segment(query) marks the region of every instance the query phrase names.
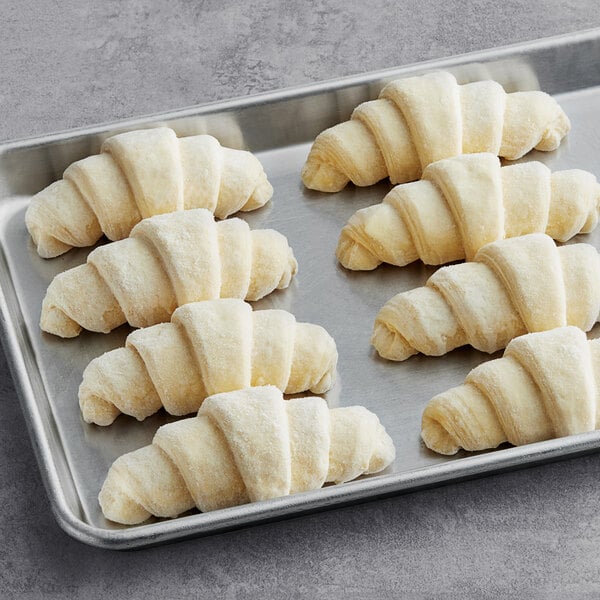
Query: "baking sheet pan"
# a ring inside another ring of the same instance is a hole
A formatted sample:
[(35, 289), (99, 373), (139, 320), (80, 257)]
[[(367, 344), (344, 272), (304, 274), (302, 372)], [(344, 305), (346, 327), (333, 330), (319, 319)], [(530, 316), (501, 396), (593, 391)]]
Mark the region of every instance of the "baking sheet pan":
[[(391, 186), (385, 182), (363, 190), (351, 186), (337, 194), (322, 194), (304, 189), (299, 174), (312, 140), (322, 129), (347, 118), (357, 103), (376, 97), (383, 84), (390, 79), (442, 68), (452, 71), (461, 83), (493, 77), (509, 91), (540, 88), (555, 95), (573, 122), (572, 131), (556, 153), (531, 153), (524, 160), (537, 159), (554, 169), (579, 167), (600, 175), (600, 45), (600, 29), (508, 47), (168, 113), (0, 145), (0, 305), (5, 348), (55, 517), (65, 530), (80, 541), (103, 547), (129, 549), (243, 526), (254, 523), (592, 451), (600, 448), (600, 431), (516, 448), (506, 446), (489, 452), (442, 457), (427, 450), (420, 441), (420, 418), (424, 405), (435, 394), (461, 382), (472, 367), (492, 357), (466, 347), (439, 358), (418, 356), (398, 364), (380, 359), (368, 343), (376, 312), (393, 294), (423, 284), (435, 268), (416, 263), (402, 269), (383, 265), (373, 272), (352, 273), (337, 265), (334, 252), (341, 227), (357, 209), (380, 201)], [(133, 527), (120, 527), (103, 519), (96, 497), (110, 464), (119, 455), (149, 443), (158, 426), (172, 419), (162, 411), (141, 423), (123, 415), (110, 427), (102, 428), (85, 424), (80, 416), (76, 394), (84, 367), (94, 356), (122, 345), (130, 329), (124, 326), (108, 335), (86, 333), (70, 341), (43, 334), (38, 327), (42, 299), (53, 275), (84, 262), (89, 250), (74, 250), (54, 260), (39, 259), (25, 229), (24, 214), (31, 195), (58, 178), (71, 162), (98, 151), (103, 138), (122, 130), (168, 124), (180, 135), (212, 133), (226, 145), (253, 150), (262, 162), (275, 191), (273, 200), (260, 210), (242, 216), (253, 228), (273, 227), (287, 236), (299, 262), (299, 273), (288, 290), (279, 291), (254, 304), (256, 309), (274, 307), (292, 311), (298, 320), (320, 323), (335, 337), (340, 355), (337, 386), (325, 396), (331, 406), (362, 404), (377, 414), (396, 443), (397, 461), (383, 473), (338, 486), (204, 514), (194, 513), (172, 520), (160, 520)], [(588, 241), (600, 248), (600, 231), (573, 241)], [(600, 325), (589, 336), (600, 335)]]

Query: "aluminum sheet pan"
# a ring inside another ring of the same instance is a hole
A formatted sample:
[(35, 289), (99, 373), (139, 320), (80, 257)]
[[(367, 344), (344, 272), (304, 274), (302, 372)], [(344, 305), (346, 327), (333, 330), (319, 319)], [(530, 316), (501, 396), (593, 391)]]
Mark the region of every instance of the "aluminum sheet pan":
[[(440, 358), (416, 356), (401, 364), (380, 360), (368, 343), (376, 311), (394, 294), (422, 284), (434, 269), (418, 263), (402, 269), (386, 266), (369, 273), (352, 273), (338, 266), (334, 253), (340, 230), (354, 210), (380, 201), (390, 187), (386, 182), (363, 190), (351, 186), (336, 195), (322, 194), (303, 189), (299, 173), (313, 138), (326, 127), (345, 119), (359, 102), (376, 97), (384, 82), (394, 78), (442, 68), (451, 70), (461, 82), (494, 77), (509, 91), (539, 88), (556, 95), (573, 122), (572, 131), (557, 152), (529, 154), (554, 169), (577, 167), (600, 173), (600, 47), (600, 30), (596, 30), (307, 86), (6, 144), (0, 147), (0, 302), (4, 343), (55, 517), (66, 531), (79, 540), (97, 546), (122, 549), (140, 547), (238, 527), (254, 523), (592, 451), (600, 448), (600, 431), (516, 448), (505, 447), (489, 452), (442, 457), (427, 450), (420, 441), (420, 415), (425, 404), (434, 394), (460, 383), (471, 368), (491, 357), (471, 349), (460, 349)], [(165, 122), (181, 135), (207, 132), (217, 136), (224, 144), (256, 151), (274, 187), (274, 198), (266, 207), (242, 217), (253, 227), (273, 227), (287, 236), (299, 261), (299, 274), (288, 290), (278, 292), (255, 304), (256, 308), (277, 307), (292, 311), (299, 320), (320, 323), (336, 338), (340, 355), (337, 386), (326, 396), (331, 406), (361, 404), (378, 414), (397, 446), (397, 461), (382, 474), (303, 494), (203, 514), (193, 513), (174, 520), (161, 520), (134, 527), (119, 527), (104, 520), (96, 497), (110, 464), (119, 455), (149, 443), (158, 426), (172, 418), (161, 412), (141, 423), (122, 415), (113, 426), (102, 428), (82, 423), (76, 397), (83, 369), (93, 357), (121, 345), (130, 329), (123, 327), (108, 335), (84, 334), (74, 340), (63, 340), (41, 333), (38, 327), (42, 298), (54, 274), (84, 262), (88, 250), (76, 250), (54, 260), (42, 260), (35, 252), (24, 225), (24, 214), (31, 195), (59, 177), (70, 162), (97, 151), (107, 134)], [(582, 238), (600, 247), (600, 232)]]

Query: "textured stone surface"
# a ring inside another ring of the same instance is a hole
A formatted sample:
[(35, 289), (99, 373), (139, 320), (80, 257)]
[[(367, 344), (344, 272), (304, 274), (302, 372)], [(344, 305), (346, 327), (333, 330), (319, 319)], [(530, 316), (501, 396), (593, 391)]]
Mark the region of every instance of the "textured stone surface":
[[(101, 551), (75, 542), (60, 530), (51, 515), (15, 391), (0, 352), (0, 506), (0, 598), (266, 598), (504, 598), (597, 598), (600, 594), (600, 455), (592, 456), (201, 539), (130, 553)], [(472, 2), (424, 0), (353, 2), (334, 0), (301, 3), (264, 1), (142, 2), (36, 1), (0, 2), (0, 140), (23, 137), (261, 91), (572, 31), (600, 25), (597, 2), (552, 0), (495, 2), (478, 0)]]

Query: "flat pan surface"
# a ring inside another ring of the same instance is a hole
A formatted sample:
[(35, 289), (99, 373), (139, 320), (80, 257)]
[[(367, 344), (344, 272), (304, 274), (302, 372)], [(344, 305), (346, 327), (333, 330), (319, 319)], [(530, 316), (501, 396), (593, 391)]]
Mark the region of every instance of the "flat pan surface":
[[(391, 186), (385, 183), (364, 189), (349, 188), (333, 196), (304, 190), (299, 174), (310, 144), (298, 140), (304, 132), (339, 121), (351, 106), (377, 93), (382, 76), (373, 74), (337, 87), (334, 94), (322, 90), (302, 102), (302, 93), (275, 96), (250, 108), (237, 107), (233, 118), (216, 106), (211, 109), (220, 119), (214, 133), (230, 144), (246, 145), (256, 150), (274, 187), (275, 197), (265, 208), (244, 216), (253, 228), (273, 227), (287, 236), (299, 263), (299, 275), (288, 290), (278, 292), (255, 304), (256, 309), (272, 307), (290, 310), (299, 320), (320, 323), (335, 337), (340, 355), (337, 386), (326, 396), (331, 406), (362, 404), (377, 414), (395, 441), (398, 459), (386, 473), (361, 481), (290, 498), (131, 528), (117, 528), (104, 520), (95, 499), (111, 462), (120, 454), (149, 443), (158, 426), (170, 419), (162, 412), (141, 423), (122, 415), (112, 427), (100, 428), (82, 423), (76, 396), (83, 369), (93, 357), (121, 345), (130, 329), (123, 327), (107, 336), (88, 333), (68, 342), (41, 333), (38, 327), (41, 303), (47, 286), (55, 274), (85, 261), (87, 250), (77, 250), (49, 262), (37, 257), (24, 227), (24, 213), (30, 196), (11, 193), (5, 176), (6, 193), (0, 204), (0, 242), (5, 260), (0, 276), (7, 301), (4, 313), (9, 328), (18, 332), (18, 376), (29, 381), (32, 390), (23, 390), (25, 410), (39, 443), (42, 461), (51, 461), (57, 474), (53, 499), (64, 528), (87, 542), (131, 547), (240, 525), (318, 507), (523, 464), (531, 461), (596, 448), (600, 441), (596, 433), (518, 449), (502, 449), (470, 458), (465, 454), (444, 458), (426, 450), (419, 439), (421, 411), (432, 395), (460, 383), (471, 368), (490, 357), (466, 347), (441, 358), (414, 357), (401, 364), (380, 360), (368, 344), (375, 314), (393, 294), (422, 284), (435, 269), (418, 263), (402, 269), (384, 266), (371, 273), (351, 273), (338, 266), (334, 253), (340, 229), (355, 210), (380, 201)], [(554, 170), (577, 167), (599, 173), (600, 88), (590, 87), (561, 93), (559, 76), (552, 89), (574, 125), (568, 139), (555, 154), (534, 153), (525, 158), (541, 160)], [(92, 132), (77, 137), (67, 136), (23, 146), (19, 151), (22, 159), (11, 186), (17, 190), (21, 181), (52, 180), (69, 162), (97, 149), (99, 136)], [(532, 64), (511, 63), (505, 86), (535, 87), (538, 72)], [(460, 71), (464, 79), (476, 79), (486, 71), (476, 67)], [(193, 111), (177, 119), (181, 131), (195, 122)], [(289, 122), (289, 103), (298, 101), (297, 121)], [(600, 247), (600, 233), (577, 237)], [(261, 134), (262, 126), (270, 120), (275, 135)]]

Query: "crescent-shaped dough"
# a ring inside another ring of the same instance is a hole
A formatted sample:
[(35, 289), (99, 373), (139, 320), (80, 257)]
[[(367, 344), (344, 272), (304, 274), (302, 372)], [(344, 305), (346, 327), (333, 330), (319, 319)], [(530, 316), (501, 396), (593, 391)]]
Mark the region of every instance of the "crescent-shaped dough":
[(506, 93), (499, 83), (492, 81), (481, 81), (460, 85), (451, 73), (440, 71), (421, 76), (395, 80), (386, 85), (376, 100), (360, 104), (354, 111), (350, 120), (336, 125), (320, 133), (314, 141), (302, 171), (303, 184), (310, 189), (327, 192), (341, 191), (350, 181), (358, 186), (369, 186), (387, 177), (395, 184), (416, 180), (429, 163), (464, 153), (488, 152), (512, 160), (518, 159), (534, 148), (545, 151), (555, 150), (570, 128), (569, 119), (551, 96), (539, 91)]
[(428, 448), (442, 454), (454, 454), (461, 448), (472, 451), (494, 448), (504, 442), (520, 445), (594, 430), (600, 426), (599, 410), (600, 340), (589, 341), (580, 329), (570, 326), (524, 335), (511, 341), (507, 347), (503, 357), (483, 363), (468, 374), (464, 384), (437, 395), (427, 405), (423, 413), (421, 436)]
[(187, 209), (206, 208), (222, 219), (238, 211), (249, 211), (261, 207), (271, 198), (273, 190), (258, 159), (249, 152), (225, 148), (211, 135), (200, 135), (178, 138), (173, 130), (165, 126), (117, 134), (105, 140), (100, 153), (75, 162), (65, 170), (63, 178), (34, 195), (26, 213), (26, 224), (40, 255), (45, 258), (55, 257), (74, 247), (92, 246), (104, 234), (112, 241), (126, 238), (141, 219), (160, 214)]
[(394, 461), (395, 453), (394, 444), (377, 417), (365, 408), (358, 406), (329, 409), (324, 399), (316, 397), (297, 398), (285, 401), (280, 390), (270, 385), (214, 395), (205, 400), (197, 416), (162, 426), (157, 432), (151, 445), (121, 456), (112, 464), (99, 495), (99, 502), (107, 519), (126, 524), (142, 523), (151, 516), (174, 517), (195, 507), (204, 512), (320, 488), (327, 482), (342, 483), (363, 475), (381, 471)]
[(194, 209), (155, 216), (144, 220), (134, 227), (129, 238), (98, 247), (88, 255), (87, 263), (57, 275), (50, 284), (43, 302), (40, 325), (44, 331), (63, 337), (75, 337), (83, 329), (106, 333), (126, 322), (135, 327), (146, 327), (169, 320), (175, 308), (189, 302), (227, 297), (257, 300), (277, 289), (286, 288), (297, 271), (297, 263), (285, 237), (272, 229), (250, 230), (246, 222), (236, 218), (215, 222), (213, 215), (207, 209)]
[(552, 172), (542, 163), (534, 161), (502, 167), (494, 153), (463, 154), (427, 165), (420, 181), (398, 185), (387, 194), (381, 203), (357, 211), (343, 228), (338, 243), (336, 254), (343, 267), (354, 270), (371, 270), (383, 262), (403, 266), (419, 258), (426, 264), (437, 265), (463, 259), (472, 260), (477, 251), (486, 243), (536, 232), (544, 232), (562, 243), (579, 233), (590, 233), (598, 224), (600, 185), (593, 174), (577, 169)]
[(334, 339), (320, 326), (309, 323), (298, 323), (293, 315), (286, 311), (272, 309), (253, 312), (250, 305), (238, 299), (219, 299), (187, 304), (174, 311), (170, 322), (134, 331), (128, 336), (125, 347), (110, 351), (92, 360), (85, 370), (79, 390), (79, 401), (84, 421), (107, 426), (122, 412), (142, 420), (163, 407), (172, 415), (184, 415), (197, 411), (206, 397), (217, 393), (270, 384), (291, 395), (309, 390), (320, 395), (333, 387), (338, 356)]
[(528, 332), (543, 331), (572, 324), (588, 332), (597, 320), (600, 312), (600, 258), (596, 249), (588, 244), (572, 244), (558, 248), (548, 235), (536, 233), (487, 244), (474, 256), (474, 262), (442, 267), (431, 276), (424, 286), (396, 295), (385, 304), (377, 316), (371, 342), (382, 357), (400, 361), (418, 353), (439, 356), (467, 343), (479, 350), (490, 353), (505, 347), (514, 338)]

